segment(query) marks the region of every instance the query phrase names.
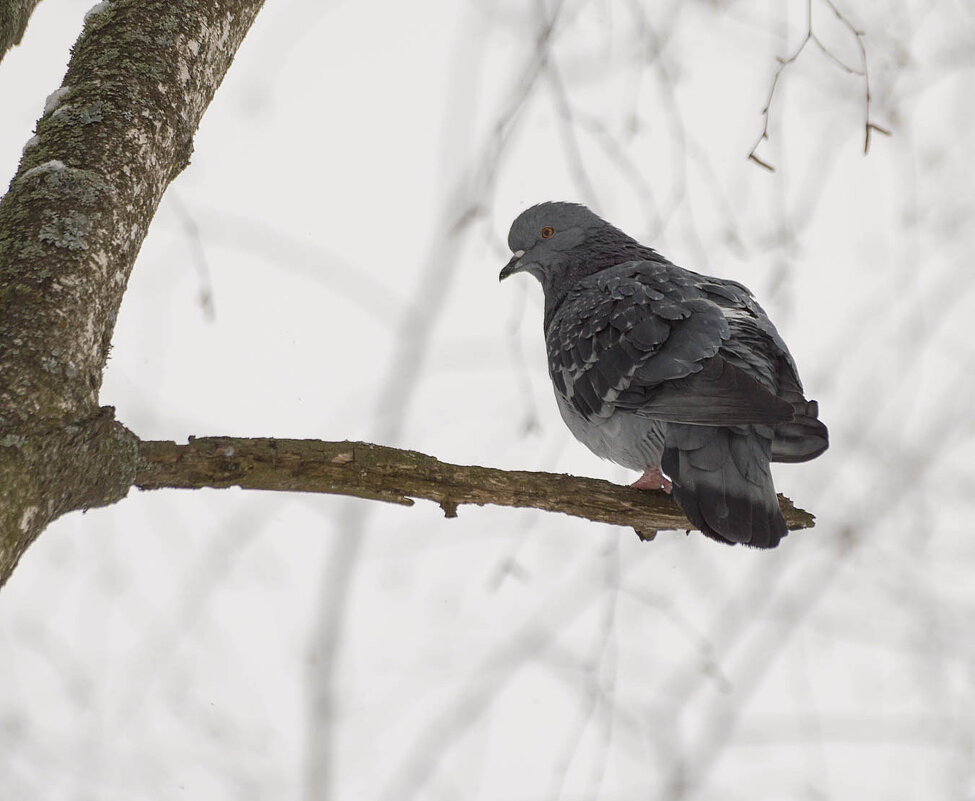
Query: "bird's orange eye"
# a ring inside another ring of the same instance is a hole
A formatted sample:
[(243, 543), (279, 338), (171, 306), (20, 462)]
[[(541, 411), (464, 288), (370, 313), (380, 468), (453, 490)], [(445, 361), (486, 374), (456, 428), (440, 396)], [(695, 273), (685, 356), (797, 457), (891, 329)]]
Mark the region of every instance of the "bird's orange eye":
[(546, 226), (541, 229), (541, 237), (547, 239), (552, 237), (555, 233), (553, 227)]

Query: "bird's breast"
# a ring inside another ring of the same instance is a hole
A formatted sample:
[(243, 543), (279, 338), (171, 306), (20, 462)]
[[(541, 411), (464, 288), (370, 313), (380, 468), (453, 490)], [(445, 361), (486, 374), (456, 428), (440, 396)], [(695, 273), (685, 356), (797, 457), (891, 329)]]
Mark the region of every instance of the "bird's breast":
[(630, 469), (642, 471), (649, 467), (659, 466), (663, 447), (665, 424), (624, 411), (616, 410), (605, 417), (600, 417), (589, 420), (579, 413), (573, 404), (556, 389), (555, 395), (560, 414), (573, 436), (598, 456)]

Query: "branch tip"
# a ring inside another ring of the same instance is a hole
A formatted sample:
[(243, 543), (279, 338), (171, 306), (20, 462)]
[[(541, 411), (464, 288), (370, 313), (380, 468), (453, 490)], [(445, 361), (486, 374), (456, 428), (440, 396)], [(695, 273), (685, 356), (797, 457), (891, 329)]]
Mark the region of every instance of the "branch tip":
[[(748, 155), (748, 159), (755, 162), (757, 164), (770, 172), (775, 172), (775, 168), (770, 164), (759, 157), (753, 152)], [(767, 138), (767, 136), (763, 136), (763, 138)]]

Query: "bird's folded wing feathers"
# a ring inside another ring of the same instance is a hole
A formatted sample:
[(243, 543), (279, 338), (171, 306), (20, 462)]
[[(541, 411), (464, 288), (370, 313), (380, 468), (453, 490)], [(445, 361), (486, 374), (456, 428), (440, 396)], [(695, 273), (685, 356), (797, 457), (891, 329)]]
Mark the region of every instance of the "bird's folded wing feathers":
[(642, 271), (636, 262), (598, 275), (573, 289), (553, 319), (546, 335), (551, 374), (556, 388), (586, 419), (607, 418), (619, 409), (662, 421), (714, 425), (774, 423), (793, 419), (792, 405), (774, 395), (776, 343), (770, 340), (744, 299), (736, 305), (732, 292), (748, 292), (737, 285), (720, 287), (717, 298), (733, 308), (729, 311), (708, 297), (707, 285), (684, 280), (675, 283), (655, 264)]
[[(715, 356), (705, 362), (700, 372), (662, 385), (650, 393), (642, 391), (643, 400), (638, 396), (635, 400), (639, 405), (631, 409), (638, 414), (662, 421), (710, 425), (739, 425), (782, 422), (793, 419), (792, 405), (776, 397), (752, 377), (720, 356)], [(617, 408), (626, 408), (626, 398), (622, 398)]]

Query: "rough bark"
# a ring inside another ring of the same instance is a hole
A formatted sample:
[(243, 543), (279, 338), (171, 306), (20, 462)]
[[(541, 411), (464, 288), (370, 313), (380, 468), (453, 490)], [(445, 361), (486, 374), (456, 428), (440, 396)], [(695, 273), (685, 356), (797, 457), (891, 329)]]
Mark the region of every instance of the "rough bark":
[[(643, 491), (595, 479), (539, 472), (511, 471), (446, 463), (421, 453), (360, 442), (326, 442), (314, 440), (229, 438), (212, 437), (192, 439), (186, 446), (164, 441), (140, 442), (140, 462), (135, 482), (141, 489), (225, 487), (338, 494), (411, 505), (416, 497), (438, 502), (448, 517), (455, 517), (460, 504), (490, 504), (555, 511), (600, 522), (632, 527), (644, 538), (651, 538), (657, 531), (693, 528), (671, 497), (662, 491)], [(780, 505), (790, 530), (812, 527), (815, 518), (780, 495)]]
[(118, 0), (102, 4), (87, 17), (60, 89), (51, 95), (0, 208), (0, 582), (5, 582), (23, 551), (48, 523), (63, 512), (110, 502), (124, 496), (135, 472), (135, 438), (98, 407), (98, 391), (117, 314), (132, 266), (166, 186), (187, 165), (197, 127), (263, 0)]
[(0, 508), (0, 587), (14, 567), (18, 558), (48, 522), (69, 511), (109, 505), (124, 497), (135, 478), (138, 449), (137, 438), (114, 421), (111, 407), (97, 412), (93, 418), (44, 431), (34, 430), (28, 434), (7, 433), (0, 440), (0, 484), (4, 499)]
[(25, 32), (31, 15), (40, 0), (0, 0), (0, 63), (10, 48), (20, 43)]

